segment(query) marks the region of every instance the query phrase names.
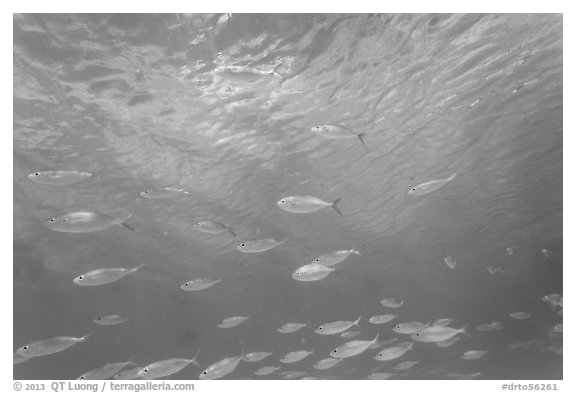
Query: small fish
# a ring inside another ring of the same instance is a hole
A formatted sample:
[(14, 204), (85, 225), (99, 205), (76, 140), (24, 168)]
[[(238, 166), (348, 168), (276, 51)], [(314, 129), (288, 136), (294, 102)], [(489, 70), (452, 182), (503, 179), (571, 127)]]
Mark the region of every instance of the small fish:
[(469, 335), (466, 330), (466, 326), (460, 329), (453, 328), (449, 327), (431, 326), (422, 330), (411, 335), (411, 338), (416, 341), (423, 342), (438, 342), (445, 341), (461, 333)]
[(241, 252), (248, 253), (257, 253), (266, 251), (271, 249), (285, 242), (285, 240), (279, 241), (272, 239), (254, 239), (256, 240), (251, 240), (240, 243), (236, 247), (236, 249)]
[(353, 248), (348, 250), (340, 250), (332, 252), (331, 253), (316, 257), (313, 262), (314, 263), (319, 264), (330, 267), (344, 261), (348, 256), (352, 254), (361, 255), (361, 253)]
[(217, 327), (222, 328), (229, 328), (234, 327), (239, 325), (250, 318), (251, 317), (245, 316), (234, 316), (225, 319), (217, 325)]
[(73, 281), (76, 285), (83, 286), (93, 286), (102, 285), (114, 282), (119, 280), (129, 274), (135, 272), (146, 264), (141, 264), (136, 267), (131, 269), (125, 268), (107, 268), (97, 269), (86, 273), (76, 277)]
[(504, 270), (500, 267), (498, 267), (488, 266), (487, 269), (488, 272), (492, 275), (499, 273), (504, 273)]
[(265, 359), (271, 355), (272, 355), (272, 352), (253, 352), (245, 355), (243, 359), (246, 362), (257, 362)]
[(473, 350), (465, 352), (461, 355), (461, 359), (468, 360), (474, 360), (479, 359), (485, 356), (488, 352), (487, 350)]
[(186, 283), (182, 284), (180, 288), (185, 291), (198, 291), (206, 289), (222, 281), (221, 279), (216, 280), (204, 279), (200, 278), (202, 279), (198, 279), (187, 281)]
[(445, 341), (436, 342), (436, 346), (443, 348), (449, 347), (456, 343), (460, 338), (459, 336), (455, 336)]
[(228, 232), (234, 236), (236, 235), (232, 228), (225, 225), (221, 223), (214, 221), (204, 220), (206, 221), (201, 221), (194, 224), (194, 228), (199, 231), (204, 233), (215, 234), (220, 234), (224, 232)]
[(331, 203), (315, 197), (307, 195), (302, 196), (288, 196), (283, 198), (276, 202), (277, 206), (282, 210), (293, 213), (310, 213), (318, 211), (326, 207), (332, 207), (338, 214), (342, 216), (341, 212), (337, 206), (341, 199), (342, 198), (338, 198)]
[(337, 365), (345, 359), (340, 358), (336, 358), (330, 357), (329, 358), (325, 358), (320, 360), (316, 363), (312, 367), (318, 370), (323, 370), (331, 368)]
[(115, 325), (123, 323), (129, 320), (128, 318), (123, 317), (119, 315), (114, 314), (112, 315), (102, 316), (95, 319), (94, 320), (95, 323), (99, 325)]
[(361, 334), (361, 332), (359, 331), (346, 331), (340, 334), (340, 336), (344, 338), (352, 338), (357, 336)]
[(304, 327), (305, 327), (309, 324), (295, 323), (287, 323), (277, 329), (277, 332), (285, 334), (297, 332), (298, 331)]
[(514, 312), (509, 314), (510, 317), (517, 320), (525, 320), (531, 317), (531, 313), (529, 313), (518, 311), (520, 312)]
[(138, 372), (138, 376), (147, 379), (154, 379), (166, 377), (174, 374), (182, 370), (190, 364), (194, 364), (195, 366), (200, 367), (200, 366), (196, 359), (199, 352), (197, 352), (195, 356), (191, 359), (177, 358), (172, 358), (156, 362), (144, 367)]
[(397, 374), (386, 372), (374, 372), (369, 375), (368, 376), (367, 378), (371, 380), (386, 380), (392, 377)]
[(431, 326), (429, 322), (426, 324), (419, 322), (403, 322), (405, 323), (400, 323), (393, 328), (394, 332), (401, 334), (413, 334), (420, 331), (429, 326)]
[(397, 316), (393, 314), (386, 314), (382, 315), (378, 315), (372, 316), (369, 320), (370, 323), (375, 324), (384, 324), (396, 318)]
[(341, 125), (335, 125), (325, 124), (323, 125), (317, 125), (312, 127), (311, 130), (313, 133), (324, 138), (329, 139), (344, 139), (357, 137), (365, 148), (366, 146), (364, 139), (366, 135), (365, 133), (361, 133), (357, 134), (353, 131), (346, 127)]
[(140, 193), (141, 196), (149, 199), (164, 200), (170, 200), (182, 198), (190, 195), (190, 193), (186, 191), (182, 188), (174, 187), (162, 187), (164, 188), (150, 189), (146, 190)]
[(313, 353), (313, 351), (299, 350), (297, 351), (293, 351), (286, 354), (278, 360), (282, 363), (294, 363), (302, 360)]
[(457, 265), (457, 263), (455, 259), (449, 256), (445, 258), (444, 257), (444, 261), (447, 267), (448, 267), (451, 269), (455, 269)]
[(446, 184), (454, 179), (457, 173), (455, 173), (447, 179), (434, 180), (423, 183), (420, 184), (411, 188), (408, 192), (409, 195), (414, 195), (416, 196), (428, 194), (441, 188)]
[(442, 318), (438, 319), (432, 323), (432, 326), (439, 326), (444, 327), (450, 325), (453, 321), (453, 319), (447, 318)]
[(125, 362), (113, 363), (107, 364), (101, 367), (94, 369), (83, 374), (76, 379), (80, 380), (104, 380), (112, 377), (126, 367), (132, 365), (137, 365), (131, 360)]
[(560, 294), (547, 294), (549, 295), (545, 295), (542, 299), (544, 302), (548, 303), (553, 306), (556, 306), (563, 307), (563, 296)]
[(50, 229), (55, 231), (69, 233), (90, 233), (100, 231), (113, 226), (122, 226), (132, 231), (135, 230), (124, 222), (134, 215), (135, 211), (130, 212), (121, 217), (117, 218), (108, 215), (93, 211), (77, 211), (75, 212), (69, 212), (51, 218), (45, 221), (44, 225)]
[(563, 332), (563, 323), (560, 323), (553, 326), (549, 334), (550, 335), (556, 337), (562, 336)]
[(244, 357), (244, 348), (239, 356), (229, 357), (223, 359), (213, 364), (207, 368), (199, 375), (199, 379), (204, 380), (213, 380), (221, 378), (233, 372)]
[(384, 307), (391, 308), (398, 308), (403, 305), (404, 301), (405, 300), (402, 300), (399, 302), (396, 300), (392, 298), (386, 298), (380, 301), (380, 302)]
[(306, 265), (302, 266), (293, 272), (292, 278), (299, 281), (303, 281), (307, 282), (320, 280), (328, 276), (335, 269), (319, 264), (313, 263)]
[(301, 378), (305, 376), (306, 376), (307, 373), (304, 371), (288, 370), (290, 371), (284, 371), (277, 374), (283, 378), (281, 379), (292, 379)]
[(379, 334), (377, 334), (375, 338), (371, 341), (363, 340), (358, 340), (350, 341), (336, 348), (330, 352), (330, 356), (336, 358), (346, 358), (356, 356), (364, 352), (369, 348), (374, 346), (378, 342)]
[(88, 172), (74, 171), (44, 171), (40, 172), (35, 172), (31, 173), (27, 176), (29, 180), (39, 184), (59, 186), (68, 185), (74, 184), (80, 182), (93, 176), (93, 174)]
[(124, 370), (120, 371), (113, 376), (114, 379), (119, 380), (135, 380), (141, 378), (138, 374), (138, 372), (143, 368), (141, 367), (131, 368), (133, 369)]
[(318, 327), (315, 331), (317, 334), (326, 335), (330, 335), (342, 333), (350, 328), (355, 325), (358, 326), (359, 322), (362, 318), (361, 315), (358, 319), (352, 322), (350, 321), (338, 321), (326, 323)]
[(492, 330), (502, 330), (503, 326), (500, 322), (493, 322), (489, 324), (480, 325), (476, 327), (476, 330), (483, 332), (489, 331)]
[(514, 252), (513, 248), (509, 247), (505, 249), (505, 251), (508, 256), (512, 256)]
[(270, 366), (266, 366), (259, 369), (254, 372), (255, 375), (262, 376), (269, 375), (280, 369), (280, 366), (276, 367)]
[(542, 248), (541, 251), (544, 256), (544, 257), (549, 258), (553, 255), (552, 251), (548, 249), (544, 248)]
[(68, 348), (77, 343), (86, 341), (91, 333), (79, 338), (73, 337), (56, 337), (31, 343), (18, 348), (17, 354), (23, 357), (35, 357), (48, 355), (63, 351)]
[(375, 360), (382, 361), (388, 361), (397, 359), (403, 356), (408, 351), (413, 349), (413, 342), (404, 342), (383, 350), (378, 353), (374, 358)]
[(403, 371), (411, 368), (415, 365), (419, 363), (418, 361), (404, 361), (395, 365), (394, 369), (398, 371)]

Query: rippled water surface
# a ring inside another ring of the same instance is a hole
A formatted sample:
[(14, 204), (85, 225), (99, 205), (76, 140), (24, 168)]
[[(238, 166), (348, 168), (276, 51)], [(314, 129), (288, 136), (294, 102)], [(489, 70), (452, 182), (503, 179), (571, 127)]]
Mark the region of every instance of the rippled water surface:
[[(559, 310), (541, 299), (550, 293), (562, 294), (562, 15), (363, 15), (245, 15), (14, 15), (14, 347), (57, 336), (90, 337), (64, 351), (14, 365), (14, 379), (73, 379), (104, 364), (132, 359), (141, 366), (172, 357), (191, 358), (198, 350), (201, 369), (191, 364), (171, 379), (197, 379), (203, 369), (223, 358), (260, 350), (274, 353), (256, 363), (241, 362), (226, 378), (296, 378), (365, 379), (388, 371), (393, 379), (562, 379), (562, 335), (551, 331), (562, 319)], [(433, 343), (415, 342), (412, 350), (398, 360), (382, 362), (373, 359), (379, 351), (411, 338), (392, 331), (397, 322), (433, 321), (439, 318), (453, 318), (451, 326), (468, 330), (454, 345), (441, 349)], [(48, 219), (63, 213), (89, 210), (112, 216), (135, 211), (125, 224), (90, 233), (57, 232), (44, 224)], [(306, 282), (292, 279), (294, 270), (333, 250), (358, 249), (322, 280)], [(372, 340), (379, 333), (381, 344), (324, 371), (312, 366), (346, 340)], [(331, 203), (338, 198), (342, 217), (331, 207), (303, 215), (280, 210), (276, 201), (292, 195), (311, 195)], [(138, 271), (107, 285), (85, 287), (74, 284), (74, 277), (99, 268), (141, 266)], [(27, 174), (55, 170), (86, 171), (95, 175), (73, 185), (44, 185), (30, 180)], [(359, 318), (357, 338), (320, 335), (313, 330), (327, 322)], [(338, 124), (364, 136), (365, 148), (358, 138), (328, 139), (311, 131), (313, 125)], [(235, 248), (240, 242), (269, 238), (284, 242), (262, 253), (242, 253)], [(421, 195), (408, 192), (420, 184), (457, 174), (440, 189)], [(194, 223), (212, 219), (232, 229), (218, 234), (200, 233)], [(179, 287), (187, 281), (201, 278), (222, 281), (202, 291), (184, 291)], [(314, 353), (294, 364), (279, 363), (281, 356), (300, 349)], [(130, 319), (114, 326), (97, 325), (92, 320), (113, 313)], [(230, 316), (250, 316), (237, 327), (222, 329), (216, 325)], [(275, 330), (287, 322), (309, 324), (295, 333), (281, 334)], [(369, 323), (370, 316), (389, 313), (399, 317), (382, 326)], [(170, 195), (154, 199), (140, 193), (172, 186)], [(480, 360), (462, 360), (461, 355), (468, 350), (488, 350)], [(386, 297), (404, 301), (398, 309), (386, 308), (379, 303)], [(270, 376), (253, 375), (259, 367), (282, 365)], [(477, 325), (501, 322), (502, 330), (479, 332)], [(401, 361), (419, 361), (409, 369), (395, 370)], [(509, 313), (529, 312), (529, 319), (513, 319)]]

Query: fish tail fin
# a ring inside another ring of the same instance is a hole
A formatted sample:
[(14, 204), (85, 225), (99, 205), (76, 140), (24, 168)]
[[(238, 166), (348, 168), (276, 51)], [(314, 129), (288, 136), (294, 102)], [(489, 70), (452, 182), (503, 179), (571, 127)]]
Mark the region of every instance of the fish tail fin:
[(202, 368), (201, 367), (197, 360), (199, 353), (200, 355), (201, 350), (198, 350), (192, 358), (191, 360), (190, 358), (190, 363), (191, 363), (200, 368)]
[(357, 135), (360, 141), (366, 149), (367, 146), (365, 142), (364, 138), (366, 135), (366, 133), (361, 133)]
[(467, 331), (468, 325), (466, 325), (460, 329), (460, 333), (461, 332), (468, 336), (472, 338), (473, 336)]
[(87, 341), (87, 339), (94, 333), (92, 332), (89, 333), (83, 336), (79, 339), (79, 341), (83, 341), (83, 342)]
[(143, 263), (131, 269), (131, 272), (134, 272), (138, 270), (142, 267), (146, 265), (146, 263)]
[(353, 253), (357, 255), (362, 256), (362, 255), (358, 250), (354, 249), (353, 250), (352, 248), (351, 253)]
[(357, 326), (359, 325), (359, 321), (362, 319), (362, 315), (361, 315), (354, 321), (354, 325), (358, 325)]
[(229, 232), (235, 237), (237, 236), (235, 232), (233, 231), (232, 227), (226, 227)]
[(457, 173), (453, 173), (449, 178), (448, 180), (452, 180), (456, 177)]
[(134, 232), (135, 232), (135, 229), (133, 227), (126, 223), (126, 221), (133, 217), (136, 212), (136, 210), (132, 210), (124, 217), (117, 218), (116, 220), (119, 224), (128, 229)]
[(339, 208), (338, 209), (338, 204), (341, 200), (342, 198), (340, 197), (336, 199), (335, 199), (331, 206), (339, 215), (343, 216), (343, 215)]

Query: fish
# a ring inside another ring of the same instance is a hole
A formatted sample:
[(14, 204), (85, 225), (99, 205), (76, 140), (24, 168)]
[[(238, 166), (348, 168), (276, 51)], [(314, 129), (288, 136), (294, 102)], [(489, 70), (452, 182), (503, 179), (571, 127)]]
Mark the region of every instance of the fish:
[(453, 319), (449, 318), (442, 318), (435, 320), (432, 324), (432, 326), (440, 326), (444, 327), (450, 325), (453, 321)]
[(142, 197), (150, 199), (163, 200), (169, 200), (178, 199), (189, 196), (191, 194), (182, 188), (171, 186), (167, 187), (152, 189), (148, 189), (140, 193)]
[(405, 323), (400, 323), (393, 328), (394, 332), (401, 334), (413, 334), (420, 331), (429, 326), (430, 326), (430, 321), (426, 324), (419, 322), (403, 322)]
[(232, 229), (232, 228), (221, 223), (216, 221), (204, 220), (206, 221), (199, 221), (194, 224), (194, 228), (200, 232), (211, 234), (220, 234), (224, 232), (228, 232), (235, 237), (236, 233)]
[(403, 342), (389, 348), (387, 348), (379, 352), (373, 359), (380, 361), (388, 361), (397, 359), (403, 356), (408, 351), (413, 349), (413, 342)]
[(357, 336), (361, 334), (361, 332), (359, 331), (346, 331), (340, 334), (340, 336), (344, 338), (352, 338)]
[(505, 251), (508, 256), (512, 256), (514, 252), (514, 249), (510, 247), (507, 247)]
[(95, 319), (94, 320), (95, 323), (99, 325), (115, 325), (123, 323), (129, 320), (128, 318), (123, 317), (119, 315), (114, 314), (112, 315), (108, 315), (99, 317)]
[(313, 368), (319, 370), (323, 370), (331, 368), (337, 365), (345, 359), (339, 358), (327, 357), (329, 358), (324, 358), (320, 360), (313, 365)]
[(520, 311), (518, 312), (514, 312), (509, 314), (510, 317), (517, 320), (525, 320), (530, 318), (531, 317), (531, 313), (528, 313)]
[(352, 254), (355, 254), (361, 256), (362, 254), (358, 250), (352, 249), (347, 250), (339, 250), (323, 255), (319, 256), (314, 259), (313, 263), (320, 264), (329, 267), (343, 262), (346, 258)]
[(394, 369), (399, 371), (403, 371), (411, 368), (415, 365), (419, 363), (418, 361), (404, 361), (395, 365)]
[(299, 350), (297, 351), (293, 351), (286, 354), (278, 360), (282, 363), (294, 363), (302, 360), (312, 354), (313, 354), (313, 351)]
[(322, 125), (316, 125), (311, 128), (311, 132), (321, 137), (328, 139), (339, 139), (358, 138), (364, 147), (367, 147), (363, 138), (367, 135), (364, 133), (360, 133), (358, 134), (353, 131), (345, 126), (339, 125), (324, 124)]
[(465, 352), (461, 355), (461, 359), (468, 360), (474, 360), (479, 359), (485, 356), (488, 352), (487, 350), (472, 350)]
[(166, 377), (175, 374), (182, 370), (190, 364), (200, 367), (197, 358), (199, 350), (192, 359), (176, 358), (165, 359), (148, 365), (138, 371), (138, 376), (139, 376), (145, 379), (154, 379)]
[(91, 333), (79, 338), (73, 337), (56, 337), (38, 341), (27, 344), (17, 349), (16, 353), (20, 356), (29, 358), (30, 357), (36, 357), (48, 355), (60, 352), (80, 342), (85, 342)]
[(285, 242), (287, 240), (277, 241), (274, 239), (253, 239), (255, 240), (250, 240), (240, 243), (236, 247), (236, 249), (241, 252), (248, 253), (257, 253), (267, 251)]
[(131, 360), (125, 362), (113, 363), (107, 364), (103, 366), (89, 371), (83, 374), (76, 379), (80, 380), (104, 380), (112, 377), (126, 367), (132, 365), (137, 365)]
[(146, 264), (141, 264), (131, 269), (127, 268), (103, 268), (94, 270), (83, 274), (75, 278), (73, 281), (76, 285), (83, 286), (94, 286), (108, 284), (119, 280), (129, 274), (135, 272)]
[(444, 341), (436, 342), (436, 346), (443, 348), (449, 347), (456, 343), (460, 338), (459, 336), (455, 336), (451, 338)]
[(550, 258), (553, 254), (551, 250), (544, 248), (542, 248), (541, 251), (545, 258)]
[(313, 263), (306, 265), (302, 266), (293, 272), (292, 277), (295, 280), (307, 282), (320, 280), (328, 276), (334, 269), (320, 264)]
[(476, 327), (476, 330), (483, 332), (489, 331), (492, 330), (502, 330), (503, 327), (501, 323), (499, 322), (493, 322), (489, 324), (480, 325)]
[(341, 345), (330, 352), (330, 356), (336, 358), (346, 358), (356, 356), (364, 352), (369, 348), (373, 346), (378, 342), (379, 332), (374, 339), (370, 341), (364, 340), (355, 340), (347, 342)]
[(393, 298), (386, 298), (380, 301), (380, 302), (384, 307), (391, 308), (398, 308), (403, 305), (404, 301), (405, 300), (402, 300), (399, 302)]
[(289, 333), (293, 333), (298, 331), (304, 327), (305, 327), (309, 324), (308, 323), (304, 324), (300, 323), (287, 323), (277, 329), (277, 332), (285, 334)]
[(251, 317), (245, 316), (234, 316), (225, 319), (217, 325), (217, 327), (222, 328), (229, 328), (234, 327), (239, 325), (250, 318)]
[(445, 341), (461, 333), (469, 335), (466, 330), (467, 325), (460, 329), (448, 327), (434, 326), (430, 326), (411, 335), (411, 338), (416, 341), (423, 342), (438, 342)]
[(369, 374), (367, 378), (371, 380), (386, 380), (392, 377), (397, 374), (387, 372), (371, 372), (373, 373)]
[(322, 325), (315, 329), (315, 333), (322, 335), (332, 335), (342, 333), (350, 328), (355, 325), (358, 326), (360, 320), (361, 320), (362, 316), (361, 316), (353, 322), (349, 321), (337, 321), (326, 323)]
[(301, 196), (287, 196), (276, 202), (277, 206), (282, 210), (293, 213), (310, 213), (318, 211), (327, 207), (332, 207), (338, 214), (342, 216), (342, 213), (337, 206), (341, 199), (342, 198), (337, 198), (331, 203), (316, 197), (307, 195)]
[(549, 336), (555, 337), (559, 337), (563, 335), (563, 323), (558, 323), (552, 327), (549, 333)]
[(135, 380), (141, 378), (138, 374), (138, 372), (143, 368), (141, 367), (138, 367), (134, 368), (120, 371), (113, 376), (114, 379), (119, 380)]
[(136, 231), (125, 222), (135, 214), (135, 211), (132, 211), (119, 218), (93, 211), (77, 211), (73, 212), (68, 212), (51, 218), (45, 221), (44, 225), (48, 228), (55, 231), (69, 233), (91, 233), (103, 230), (115, 226), (121, 226), (132, 231)]
[(180, 286), (181, 289), (185, 291), (198, 291), (206, 289), (222, 281), (221, 279), (215, 280), (206, 279), (200, 278), (201, 279), (190, 280)]
[(270, 366), (264, 366), (266, 367), (262, 367), (254, 372), (255, 375), (262, 376), (269, 375), (280, 369), (280, 366), (276, 367)]
[(547, 303), (548, 303), (553, 306), (556, 306), (563, 307), (563, 296), (560, 294), (552, 293), (554, 294), (548, 294), (544, 296), (543, 296), (542, 300)]
[(42, 171), (30, 173), (27, 177), (30, 180), (35, 183), (46, 185), (61, 186), (69, 185), (77, 183), (87, 179), (93, 177), (93, 173), (80, 171)]
[(433, 180), (425, 182), (411, 188), (408, 192), (409, 196), (410, 195), (418, 196), (427, 194), (435, 191), (441, 188), (449, 182), (453, 180), (458, 173), (455, 173), (449, 177), (445, 179)]
[(246, 362), (255, 362), (263, 360), (272, 355), (272, 352), (253, 352), (245, 355), (243, 359)]
[(307, 373), (305, 371), (287, 370), (289, 371), (284, 371), (277, 374), (283, 378), (281, 379), (293, 379), (305, 377)]
[(199, 379), (204, 380), (210, 380), (219, 379), (233, 372), (241, 361), (244, 359), (244, 348), (239, 356), (229, 357), (223, 359), (213, 364), (207, 368), (199, 375)]
[(384, 324), (391, 321), (397, 317), (397, 315), (391, 314), (385, 314), (383, 315), (375, 315), (371, 317), (370, 316), (369, 322), (373, 324)]
[(455, 259), (449, 256), (444, 258), (444, 261), (447, 267), (448, 267), (451, 269), (455, 269), (457, 265), (457, 263)]
[(488, 272), (492, 275), (499, 273), (504, 273), (504, 269), (503, 271), (502, 267), (498, 267), (488, 266), (487, 269)]

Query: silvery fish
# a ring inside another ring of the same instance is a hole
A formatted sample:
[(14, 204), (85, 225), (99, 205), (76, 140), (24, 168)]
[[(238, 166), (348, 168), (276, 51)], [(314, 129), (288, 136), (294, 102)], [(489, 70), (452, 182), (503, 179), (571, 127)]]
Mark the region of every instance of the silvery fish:
[(331, 203), (315, 197), (307, 195), (302, 196), (288, 196), (283, 198), (276, 202), (277, 206), (282, 210), (293, 213), (310, 213), (318, 211), (327, 207), (332, 207), (338, 214), (343, 215), (337, 206), (341, 199), (342, 198), (338, 198)]
[(550, 330), (550, 331), (548, 335), (552, 337), (561, 337), (563, 334), (563, 323), (561, 323), (554, 325)]
[(386, 380), (397, 374), (386, 372), (374, 372), (369, 375), (368, 376), (367, 378), (371, 380)]
[(141, 378), (138, 374), (138, 372), (143, 368), (141, 367), (136, 367), (136, 368), (125, 370), (120, 371), (113, 376), (114, 379), (119, 380), (135, 380)]
[(199, 231), (204, 233), (215, 234), (219, 234), (224, 232), (228, 232), (234, 236), (236, 236), (235, 232), (233, 231), (231, 227), (225, 226), (224, 224), (214, 221), (204, 220), (206, 221), (201, 221), (194, 224), (194, 228)]
[(325, 358), (320, 360), (315, 364), (314, 363), (313, 368), (320, 370), (323, 370), (331, 368), (335, 366), (344, 360), (344, 359), (340, 358), (336, 358), (330, 357), (329, 358)]
[(348, 256), (352, 254), (361, 255), (361, 253), (353, 248), (348, 250), (340, 250), (329, 253), (315, 258), (313, 263), (319, 264), (330, 267), (339, 263), (345, 260)]
[(555, 294), (550, 294), (543, 296), (542, 300), (547, 303), (551, 304), (553, 306), (558, 306), (563, 307), (563, 297), (561, 294), (557, 294), (553, 293)]
[(146, 379), (153, 379), (166, 377), (174, 374), (180, 371), (186, 367), (190, 364), (194, 364), (195, 366), (200, 367), (200, 366), (196, 359), (199, 353), (195, 353), (197, 354), (191, 359), (177, 358), (172, 358), (156, 362), (142, 368), (138, 373), (139, 376)]
[(73, 337), (56, 337), (44, 340), (37, 341), (23, 346), (16, 351), (18, 355), (25, 357), (35, 357), (48, 355), (63, 351), (68, 348), (77, 343), (86, 341), (91, 333), (79, 338)]
[(292, 277), (295, 280), (307, 282), (320, 280), (328, 276), (335, 269), (319, 264), (314, 263), (302, 266), (293, 272)]
[(517, 320), (525, 320), (531, 317), (531, 313), (529, 313), (518, 311), (520, 312), (514, 312), (509, 314), (510, 317)]
[(404, 361), (399, 363), (393, 368), (396, 370), (401, 371), (406, 370), (411, 368), (419, 362), (417, 361)]
[(489, 351), (483, 350), (469, 350), (471, 351), (464, 352), (461, 356), (462, 359), (467, 360), (474, 360), (479, 359), (485, 356), (488, 352)]
[(382, 361), (388, 361), (397, 359), (401, 357), (408, 351), (413, 349), (413, 342), (405, 343), (401, 343), (389, 348), (387, 348), (379, 352), (374, 358), (375, 360)]
[(101, 367), (94, 369), (83, 374), (76, 379), (80, 380), (104, 380), (112, 377), (126, 367), (130, 365), (137, 365), (131, 360), (125, 362), (113, 363), (107, 364)]
[(457, 263), (455, 259), (449, 256), (444, 258), (444, 261), (447, 267), (448, 267), (451, 269), (455, 269), (455, 268), (457, 265)]
[(445, 341), (461, 333), (469, 335), (466, 330), (466, 327), (459, 329), (449, 327), (431, 326), (411, 335), (411, 338), (416, 341), (423, 342), (438, 342)]
[(447, 326), (454, 321), (452, 320), (454, 319), (446, 318), (442, 318), (435, 320), (432, 324), (432, 326)]
[(229, 328), (234, 327), (239, 325), (250, 318), (251, 317), (245, 316), (234, 316), (225, 319), (217, 325), (217, 327), (222, 328)]
[(396, 300), (392, 298), (386, 298), (380, 301), (380, 303), (384, 306), (388, 308), (398, 308), (403, 305), (404, 300), (402, 300), (399, 302)]
[(255, 362), (260, 361), (272, 355), (272, 352), (253, 352), (245, 355), (243, 359), (246, 362)]
[(114, 314), (112, 315), (102, 316), (95, 319), (94, 320), (95, 323), (99, 325), (115, 325), (123, 323), (129, 320), (128, 318), (123, 317), (119, 315)]
[(255, 375), (262, 376), (269, 375), (280, 369), (280, 366), (276, 367), (270, 366), (266, 366), (259, 369), (254, 372)]
[(411, 188), (408, 192), (409, 195), (415, 195), (415, 196), (428, 194), (439, 189), (449, 182), (454, 179), (457, 173), (455, 173), (448, 178), (444, 179), (436, 180), (429, 181), (418, 185)]
[(514, 252), (513, 248), (508, 247), (505, 251), (508, 256), (512, 256)]
[(451, 346), (457, 342), (460, 338), (457, 336), (455, 336), (451, 338), (444, 341), (436, 342), (436, 346), (440, 347), (441, 348), (446, 348)]
[(398, 324), (393, 328), (394, 332), (401, 334), (413, 334), (422, 330), (430, 325), (430, 323), (425, 324), (420, 322), (403, 322), (405, 323), (400, 323)]
[(547, 258), (550, 258), (552, 255), (553, 254), (551, 250), (544, 248), (542, 248), (541, 251), (543, 255)]
[(172, 200), (182, 198), (190, 195), (190, 193), (186, 191), (182, 188), (174, 187), (162, 187), (164, 188), (150, 189), (146, 190), (140, 193), (140, 195), (146, 198), (152, 199), (163, 200)]
[(136, 267), (131, 269), (125, 268), (107, 268), (97, 269), (86, 273), (76, 277), (73, 281), (76, 285), (83, 286), (93, 286), (102, 285), (114, 282), (119, 280), (129, 274), (135, 272), (146, 264), (141, 264)]
[(190, 280), (183, 284), (182, 284), (180, 288), (185, 291), (198, 291), (206, 289), (222, 281), (221, 279), (216, 280), (204, 279), (200, 279)]
[(225, 358), (213, 364), (206, 369), (199, 375), (199, 379), (204, 380), (212, 380), (221, 378), (233, 372), (244, 357), (244, 349), (239, 356)]
[(503, 327), (501, 323), (499, 322), (493, 322), (489, 324), (480, 325), (476, 327), (476, 330), (483, 332), (484, 332), (492, 330), (501, 330)]
[(499, 273), (504, 273), (504, 270), (500, 267), (498, 267), (488, 266), (487, 269), (488, 272), (492, 275)]
[(307, 322), (306, 324), (300, 323), (287, 323), (277, 329), (277, 332), (285, 334), (297, 332), (298, 331), (304, 327), (305, 327), (309, 324)]
[(300, 350), (298, 351), (293, 351), (286, 354), (278, 360), (282, 363), (294, 363), (302, 360), (313, 353), (313, 351)]
[(318, 334), (325, 335), (329, 335), (338, 334), (343, 332), (355, 325), (359, 326), (358, 325), (361, 319), (361, 315), (357, 320), (353, 321), (338, 321), (326, 323), (318, 327), (315, 331)]
[(366, 146), (364, 139), (366, 135), (365, 133), (361, 133), (357, 134), (353, 131), (346, 127), (341, 125), (335, 125), (326, 124), (322, 125), (317, 125), (312, 127), (311, 130), (313, 133), (324, 138), (331, 139), (339, 139), (358, 138), (365, 148)]
[(340, 358), (346, 358), (359, 355), (369, 348), (373, 346), (377, 343), (379, 337), (378, 333), (375, 338), (371, 341), (361, 340), (356, 340), (347, 342), (331, 351), (330, 354), (331, 357)]
[(236, 246), (236, 249), (241, 252), (248, 253), (257, 253), (266, 251), (271, 249), (285, 242), (285, 240), (279, 241), (274, 240), (276, 239), (254, 239), (256, 240), (251, 240), (240, 243)]
[(28, 175), (28, 179), (36, 183), (47, 185), (54, 185), (58, 186), (74, 184), (89, 178), (93, 176), (93, 174), (88, 172), (74, 171), (43, 171), (39, 172), (35, 172)]
[(134, 215), (135, 211), (129, 212), (118, 218), (108, 215), (93, 211), (77, 211), (62, 214), (49, 219), (44, 222), (45, 226), (54, 231), (70, 233), (90, 233), (100, 231), (115, 226), (122, 226), (132, 231), (135, 230), (124, 222)]

